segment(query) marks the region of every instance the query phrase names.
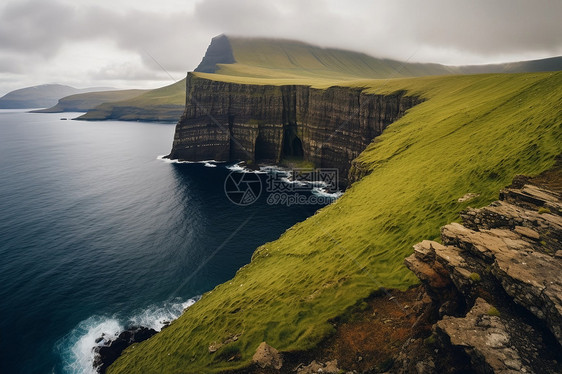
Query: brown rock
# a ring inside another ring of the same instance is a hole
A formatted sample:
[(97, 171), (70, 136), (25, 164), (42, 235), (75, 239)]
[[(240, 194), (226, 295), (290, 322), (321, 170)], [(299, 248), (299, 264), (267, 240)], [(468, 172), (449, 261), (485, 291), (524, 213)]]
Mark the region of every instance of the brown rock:
[[(449, 350), (451, 356), (447, 359), (427, 352), (422, 357), (400, 361), (394, 373), (412, 372), (411, 362), (434, 360), (437, 373), (457, 363), (462, 371), (513, 373), (538, 371), (552, 373), (561, 373), (562, 366), (557, 349), (562, 345), (562, 249), (562, 221), (561, 196), (556, 192), (548, 191), (529, 184), (529, 178), (513, 187), (503, 190), (498, 201), (480, 209), (469, 209), (462, 213), (463, 224), (453, 223), (443, 227), (441, 233), (443, 245), (427, 241), (417, 244), (412, 255), (405, 260), (405, 265), (418, 276), (433, 301), (437, 316), (445, 316), (433, 326), (437, 336), (434, 343), (444, 349), (448, 342), (463, 351)], [(501, 316), (484, 299), (501, 306)], [(400, 357), (412, 355), (412, 348)], [(466, 306), (474, 305), (467, 313)], [(545, 325), (552, 334), (543, 330)]]
[(516, 226), (514, 230), (516, 232), (522, 235), (531, 239), (538, 240), (540, 237), (539, 233), (527, 227), (521, 226)]
[(337, 366), (338, 362), (335, 360), (329, 361), (325, 363), (318, 362), (315, 360), (308, 365), (299, 367), (297, 370), (297, 374), (312, 374), (321, 373), (332, 374), (336, 374), (340, 372), (340, 370)]
[(252, 362), (256, 364), (262, 368), (272, 368), (277, 370), (281, 369), (283, 364), (283, 360), (281, 354), (274, 348), (270, 346), (265, 342), (262, 342), (258, 347), (254, 355), (253, 354)]
[(476, 372), (487, 372), (512, 374), (531, 371), (522, 362), (520, 355), (510, 344), (511, 337), (505, 325), (498, 316), (490, 316), (488, 312), (493, 307), (483, 299), (478, 298), (474, 306), (464, 318), (446, 317), (436, 323), (436, 332), (448, 335), (452, 345), (462, 348), (470, 357)]

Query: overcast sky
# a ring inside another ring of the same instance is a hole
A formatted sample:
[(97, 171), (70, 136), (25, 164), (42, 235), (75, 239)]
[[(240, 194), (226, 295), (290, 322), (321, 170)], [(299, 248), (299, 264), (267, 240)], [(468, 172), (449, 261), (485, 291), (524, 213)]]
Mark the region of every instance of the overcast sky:
[(222, 33), (234, 35), (278, 37), (296, 39), (328, 47), (337, 47), (365, 52), (376, 57), (387, 57), (403, 60), (452, 64), (478, 64), (533, 59), (562, 55), (562, 0), (556, 0), (365, 0), (274, 0), (161, 0), (148, 2), (137, 0), (2, 0), (0, 7), (0, 96), (14, 89), (45, 83), (63, 83), (79, 88), (92, 86), (154, 88), (180, 80), (199, 63), (212, 37)]

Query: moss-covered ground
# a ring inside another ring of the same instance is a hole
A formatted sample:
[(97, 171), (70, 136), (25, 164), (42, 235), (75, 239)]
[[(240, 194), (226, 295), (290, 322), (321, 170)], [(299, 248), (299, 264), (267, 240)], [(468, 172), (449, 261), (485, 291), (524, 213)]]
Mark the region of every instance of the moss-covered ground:
[[(313, 347), (334, 331), (329, 321), (381, 287), (404, 289), (417, 281), (401, 262), (412, 252), (412, 245), (424, 239), (438, 239), (440, 226), (459, 219), (457, 214), (468, 206), (483, 206), (496, 199), (501, 188), (509, 184), (515, 174), (535, 175), (551, 167), (562, 150), (562, 73), (545, 73), (432, 77), (406, 79), (353, 81), (345, 84), (364, 87), (367, 92), (390, 93), (400, 90), (424, 98), (424, 102), (409, 110), (405, 116), (388, 127), (356, 160), (356, 165), (370, 174), (354, 184), (337, 202), (320, 210), (313, 216), (289, 229), (276, 241), (264, 244), (255, 251), (251, 263), (239, 270), (235, 277), (206, 294), (169, 327), (147, 341), (130, 347), (110, 368), (109, 373), (212, 373), (248, 365), (257, 346), (263, 341), (283, 351), (303, 350)], [(223, 342), (236, 335), (240, 337), (211, 354), (208, 349), (211, 344)], [(457, 199), (468, 193), (478, 193), (478, 198), (461, 203)]]

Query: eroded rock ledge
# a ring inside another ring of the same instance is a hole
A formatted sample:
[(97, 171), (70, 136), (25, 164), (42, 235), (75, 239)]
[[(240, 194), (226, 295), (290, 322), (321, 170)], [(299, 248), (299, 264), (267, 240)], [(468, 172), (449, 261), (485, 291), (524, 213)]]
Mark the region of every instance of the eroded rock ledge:
[(299, 158), (313, 163), (317, 167), (339, 169), (341, 182), (346, 183), (351, 161), (358, 156), (375, 137), (381, 134), (388, 125), (402, 116), (408, 109), (421, 102), (419, 98), (405, 95), (404, 91), (386, 95), (365, 94), (361, 88), (341, 87), (332, 87), (325, 89), (317, 89), (302, 85), (286, 85), (280, 86), (231, 83), (206, 79), (189, 73), (187, 79), (187, 94), (185, 111), (177, 125), (170, 158), (193, 161), (210, 160), (227, 161), (278, 162), (282, 159)]
[(562, 244), (562, 207), (560, 193), (531, 184), (526, 178), (518, 177), (512, 186), (503, 190), (499, 200), (482, 209), (469, 209), (462, 213), (463, 224), (453, 223), (443, 227), (441, 232), (442, 244), (425, 240), (414, 247), (414, 254), (405, 259), (405, 265), (418, 276), (432, 300), (437, 323), (433, 326), (433, 334), (429, 340), (434, 349), (419, 355), (420, 342), (409, 341), (397, 360), (394, 372), (459, 372), (468, 371), (484, 373), (562, 373)]

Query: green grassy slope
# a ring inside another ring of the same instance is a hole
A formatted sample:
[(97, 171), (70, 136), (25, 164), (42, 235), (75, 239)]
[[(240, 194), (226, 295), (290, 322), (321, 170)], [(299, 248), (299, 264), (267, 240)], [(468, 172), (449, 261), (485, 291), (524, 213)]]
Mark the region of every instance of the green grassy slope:
[[(149, 340), (131, 347), (109, 368), (109, 373), (209, 373), (247, 365), (260, 342), (265, 341), (282, 351), (299, 350), (312, 347), (333, 330), (329, 321), (380, 287), (406, 288), (417, 280), (402, 264), (403, 258), (412, 252), (412, 245), (424, 239), (437, 238), (442, 225), (458, 219), (458, 212), (469, 206), (483, 206), (496, 199), (500, 189), (509, 184), (516, 173), (536, 174), (552, 166), (556, 155), (562, 153), (562, 72), (525, 74), (433, 77), (407, 79), (362, 81), (348, 84), (363, 87), (369, 92), (388, 93), (403, 90), (426, 99), (393, 124), (360, 155), (356, 162), (371, 173), (354, 184), (339, 200), (286, 231), (280, 238), (257, 249), (250, 264), (239, 270), (232, 280), (216, 287), (167, 328)], [(222, 342), (239, 333), (239, 339), (210, 354), (207, 347), (214, 342)], [(457, 199), (469, 192), (480, 193), (479, 197), (469, 202), (458, 203)], [(228, 362), (238, 352), (240, 360)]]
[(149, 91), (130, 99), (116, 102), (104, 103), (97, 106), (78, 118), (81, 120), (103, 120), (107, 119), (153, 121), (177, 121), (183, 112), (185, 105), (186, 92), (185, 87), (186, 81), (184, 79), (172, 84), (164, 87)]
[(236, 63), (232, 64), (220, 64), (217, 73), (221, 74), (268, 78), (288, 76), (299, 77), (326, 77), (343, 80), (362, 78), (386, 78), (449, 74), (453, 72), (449, 67), (437, 64), (408, 63), (394, 60), (375, 58), (365, 54), (351, 51), (329, 48), (323, 48), (297, 41), (274, 39), (252, 38), (228, 37)]
[(46, 109), (31, 111), (35, 113), (49, 113), (72, 112), (85, 112), (94, 108), (97, 106), (106, 102), (112, 102), (132, 99), (148, 91), (146, 90), (133, 89), (131, 90), (120, 90), (96, 92), (92, 92), (72, 95), (61, 98), (55, 106)]
[[(331, 48), (324, 48), (293, 40), (235, 37), (222, 35), (213, 39), (206, 55), (201, 64), (195, 71), (233, 76), (282, 79), (293, 78), (319, 78), (335, 80), (351, 80), (359, 78), (371, 78), (375, 79), (454, 74), (508, 73), (562, 70), (562, 57), (502, 64), (462, 66), (450, 66), (428, 63), (414, 63), (374, 57), (353, 51)], [(211, 64), (217, 68), (210, 69)]]

